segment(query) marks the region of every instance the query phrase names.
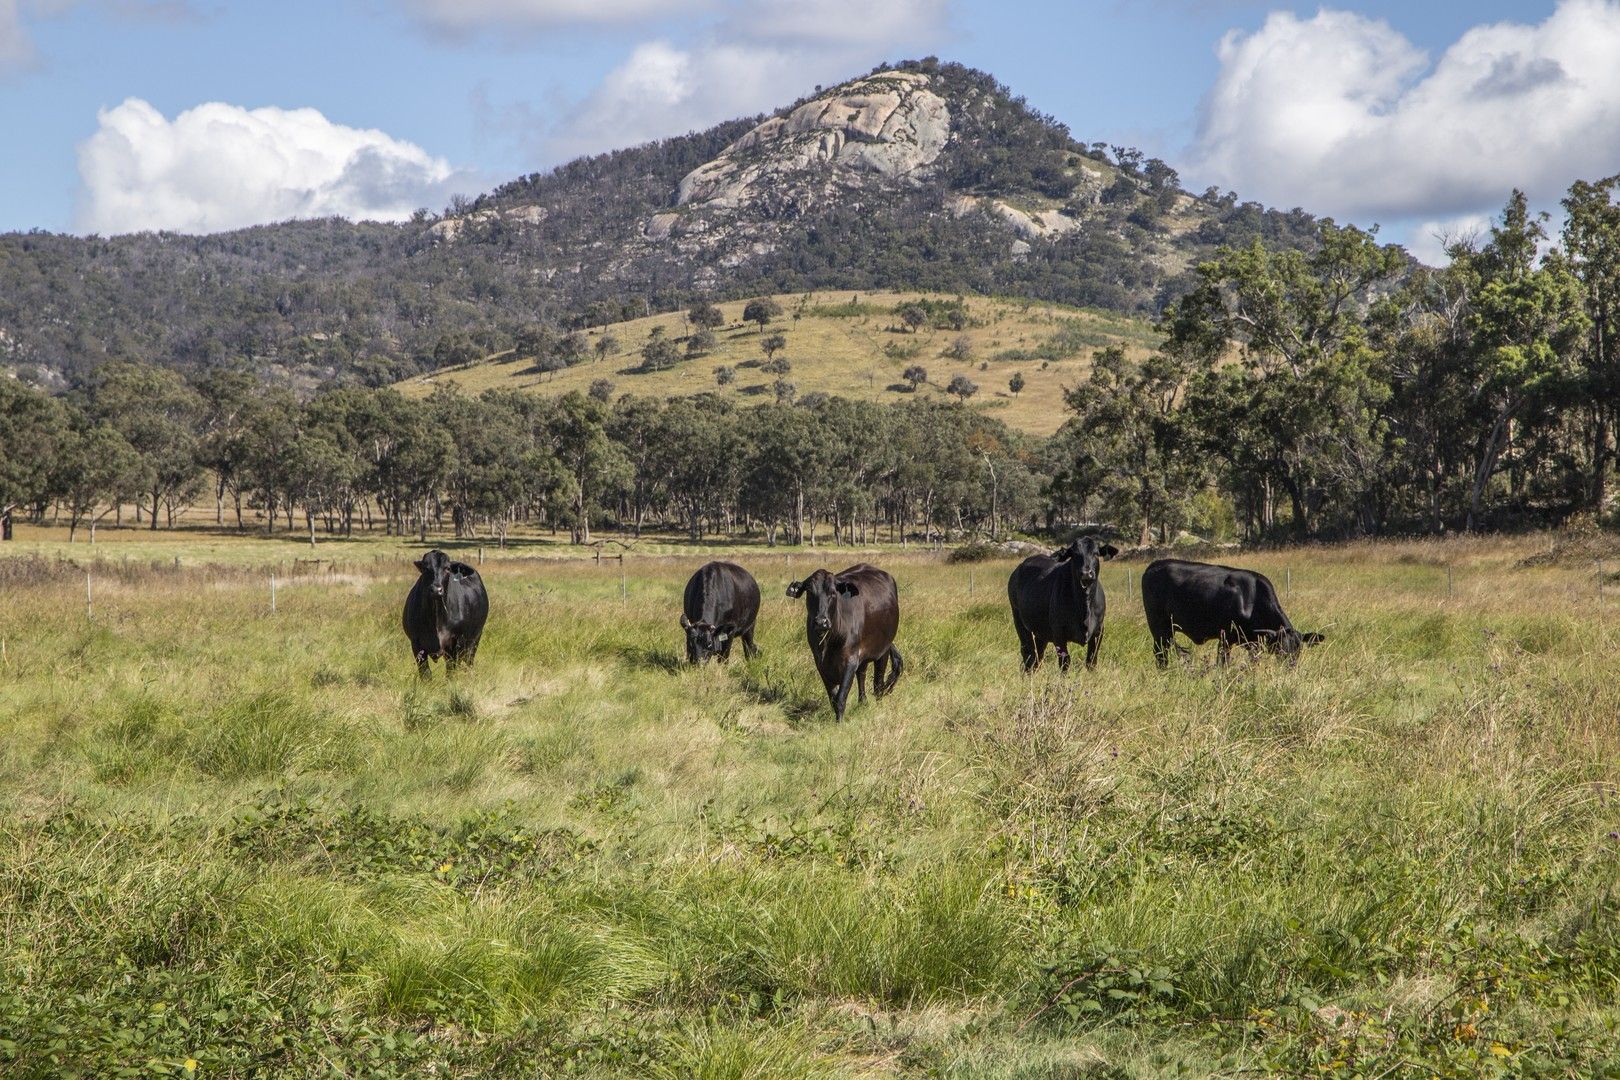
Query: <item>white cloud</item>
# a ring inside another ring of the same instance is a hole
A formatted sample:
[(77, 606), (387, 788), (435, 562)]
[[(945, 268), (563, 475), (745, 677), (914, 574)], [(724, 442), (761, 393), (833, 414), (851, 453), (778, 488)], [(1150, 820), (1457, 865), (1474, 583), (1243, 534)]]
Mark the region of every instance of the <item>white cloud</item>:
[(1416, 232), (1499, 207), (1516, 186), (1544, 204), (1555, 200), (1573, 179), (1610, 175), (1620, 164), (1620, 0), (1565, 0), (1537, 26), (1505, 23), (1474, 27), (1434, 60), (1386, 23), (1326, 8), (1309, 19), (1274, 12), (1254, 34), (1229, 33), (1219, 46), (1221, 71), (1205, 103), (1191, 173), (1265, 201), (1356, 219), (1380, 217), (1432, 219)]
[(133, 98), (98, 114), (99, 129), (78, 147), (81, 192), (78, 225), (81, 231), (109, 233), (164, 229), (186, 232), (212, 232), (290, 218), (339, 215), (355, 219), (393, 220), (407, 217), (416, 206), (439, 204), (462, 177), (443, 159), (377, 130), (357, 129), (333, 123), (315, 109), (244, 108), (222, 103), (202, 104), (169, 120), (147, 102)]
[(665, 39), (642, 41), (594, 90), (547, 133), (543, 142), (545, 157), (555, 160), (680, 134), (785, 105), (816, 86), (861, 74), (898, 48), (921, 54), (939, 38), (949, 14), (946, 0), (896, 0), (875, 4), (868, 0), (731, 0), (726, 16), (694, 45), (677, 45)]
[(808, 45), (836, 46), (901, 44), (918, 35), (932, 36), (945, 21), (948, 14), (946, 0), (763, 0), (734, 0), (722, 33), (729, 38), (775, 42), (801, 48)]
[[(59, 17), (88, 0), (0, 0), (0, 76), (37, 66), (39, 60), (25, 20)], [(99, 6), (122, 18), (175, 21), (200, 17), (189, 0), (92, 0)]]
[(1442, 266), (1450, 261), (1445, 248), (1457, 241), (1484, 241), (1495, 222), (1494, 217), (1488, 213), (1475, 213), (1442, 220), (1427, 220), (1410, 227), (1404, 246), (1413, 256), (1430, 266)]
[(23, 24), (18, 0), (0, 0), (0, 75), (21, 69), (31, 65), (35, 55), (32, 43)]
[(704, 13), (715, 6), (712, 0), (404, 0), (407, 9), (425, 23), (439, 29), (458, 33), (494, 29), (535, 29), (574, 25), (622, 23), (634, 20)]

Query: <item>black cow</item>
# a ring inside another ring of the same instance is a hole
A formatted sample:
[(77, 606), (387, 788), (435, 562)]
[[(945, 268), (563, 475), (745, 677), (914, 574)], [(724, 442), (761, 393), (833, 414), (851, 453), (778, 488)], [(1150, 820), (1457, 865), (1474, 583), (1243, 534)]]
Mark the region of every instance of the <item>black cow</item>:
[[(1318, 644), (1324, 637), (1318, 633), (1301, 634), (1292, 625), (1282, 609), (1272, 582), (1259, 572), (1218, 565), (1163, 558), (1147, 566), (1142, 577), (1142, 594), (1147, 624), (1153, 638), (1156, 659), (1160, 667), (1166, 667), (1175, 632), (1179, 632), (1196, 644), (1218, 639), (1218, 663), (1227, 664), (1233, 644), (1245, 646), (1256, 657), (1261, 645), (1295, 663), (1302, 646)], [(1174, 646), (1184, 655), (1187, 650)]]
[(473, 567), (451, 560), (443, 551), (433, 550), (414, 564), (421, 574), (407, 596), (403, 617), (403, 627), (410, 641), (421, 677), (429, 676), (429, 660), (445, 657), (447, 673), (453, 673), (462, 662), (472, 667), (488, 612), (487, 595), (479, 574)]
[(1086, 665), (1094, 668), (1102, 637), (1106, 597), (1099, 577), (1100, 561), (1119, 554), (1115, 547), (1086, 536), (1048, 555), (1031, 555), (1012, 572), (1008, 584), (1008, 594), (1025, 670), (1032, 671), (1041, 663), (1047, 643), (1055, 643), (1060, 669), (1067, 672), (1070, 662), (1068, 642), (1086, 646)]
[[(893, 688), (903, 669), (903, 658), (893, 643), (899, 620), (897, 588), (892, 575), (862, 562), (835, 575), (820, 568), (804, 580), (792, 582), (786, 589), (788, 597), (805, 597), (807, 641), (838, 721), (843, 719), (851, 683), (857, 684), (859, 702), (865, 701), (866, 666), (873, 665), (873, 693), (880, 698)], [(894, 667), (885, 678), (890, 661)]]
[(689, 580), (685, 588), (680, 624), (686, 635), (687, 660), (695, 665), (717, 655), (722, 662), (728, 660), (733, 640), (741, 639), (746, 659), (759, 654), (753, 636), (760, 604), (760, 591), (756, 580), (748, 571), (731, 562), (712, 561), (699, 568)]

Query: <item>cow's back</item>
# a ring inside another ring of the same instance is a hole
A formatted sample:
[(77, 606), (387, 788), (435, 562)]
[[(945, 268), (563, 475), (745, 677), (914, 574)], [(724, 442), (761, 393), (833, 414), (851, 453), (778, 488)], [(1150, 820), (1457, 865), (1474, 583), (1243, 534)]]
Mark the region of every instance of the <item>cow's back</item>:
[[(1065, 580), (1067, 567), (1064, 562), (1046, 554), (1036, 554), (1028, 557), (1015, 568), (1008, 580), (1009, 601), (1017, 618), (1031, 629), (1038, 632), (1049, 631)], [(1043, 636), (1051, 637), (1049, 632)]]
[(883, 652), (892, 644), (898, 629), (899, 608), (897, 584), (889, 573), (869, 564), (859, 563), (837, 574), (838, 578), (856, 585), (861, 618), (858, 633), (860, 648), (865, 655), (874, 656)]
[(1144, 610), (1151, 632), (1162, 637), (1172, 628), (1195, 642), (1209, 641), (1231, 626), (1250, 634), (1256, 629), (1274, 630), (1286, 624), (1270, 580), (1254, 571), (1220, 565), (1162, 558), (1147, 566), (1141, 579)]
[(746, 569), (734, 563), (716, 560), (705, 564), (697, 570), (687, 584), (683, 599), (683, 611), (692, 622), (705, 622), (715, 625), (728, 622), (735, 623), (739, 629), (752, 628), (761, 602), (757, 580)]

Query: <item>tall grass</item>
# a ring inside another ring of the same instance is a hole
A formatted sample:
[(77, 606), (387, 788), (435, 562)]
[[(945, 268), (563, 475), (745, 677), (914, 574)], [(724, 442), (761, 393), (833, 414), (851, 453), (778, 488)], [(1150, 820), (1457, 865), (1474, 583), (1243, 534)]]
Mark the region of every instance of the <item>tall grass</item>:
[(1098, 669), (1024, 677), (1001, 592), (1008, 563), (949, 566), (926, 556), (881, 556), (900, 581), (907, 672), (893, 695), (832, 724), (783, 583), (822, 561), (815, 553), (751, 556), (766, 596), (756, 662), (686, 669), (675, 615), (692, 559), (633, 559), (624, 599), (617, 565), (488, 563), (492, 618), (474, 672), (420, 683), (396, 621), (407, 579), (388, 570), (286, 588), (271, 616), (256, 575), (156, 565), (105, 590), (90, 621), (72, 576), (6, 574), (0, 700), (0, 1073), (23, 1076), (165, 1074), (1071, 1077), (1249, 1072), (1602, 1075), (1615, 1069), (1620, 978), (1619, 596), (1599, 608), (1589, 567), (1535, 539), (1313, 548), (1245, 559), (1278, 580), (1295, 623), (1330, 635), (1293, 669), (1270, 661), (1215, 669), (1208, 653), (1159, 673), (1124, 564), (1105, 566), (1111, 613)]

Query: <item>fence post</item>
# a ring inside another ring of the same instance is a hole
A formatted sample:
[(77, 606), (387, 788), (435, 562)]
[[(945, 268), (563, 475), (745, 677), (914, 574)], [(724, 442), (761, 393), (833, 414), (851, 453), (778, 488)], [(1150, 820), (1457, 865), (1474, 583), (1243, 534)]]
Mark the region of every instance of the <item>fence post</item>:
[(479, 544), (477, 551), (478, 564), (481, 566), (483, 562), (483, 545)]
[(87, 568), (86, 573), (86, 609), (87, 619), (93, 618), (93, 599), (91, 571)]
[(624, 555), (621, 551), (619, 558), (621, 569), (621, 601), (627, 601), (627, 585)]
[(1600, 611), (1605, 607), (1604, 584), (1604, 575), (1603, 560), (1596, 560), (1597, 576), (1597, 598)]
[(1285, 591), (1291, 593), (1291, 567), (1285, 567)]
[(1448, 598), (1453, 597), (1453, 570), (1451, 564), (1447, 563), (1446, 568), (1447, 594)]
[(270, 577), (271, 607), (272, 614), (275, 614), (277, 610), (277, 580), (276, 576), (273, 572)]

